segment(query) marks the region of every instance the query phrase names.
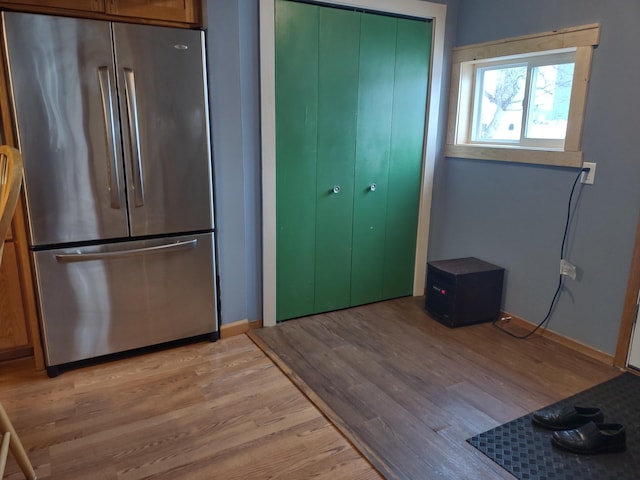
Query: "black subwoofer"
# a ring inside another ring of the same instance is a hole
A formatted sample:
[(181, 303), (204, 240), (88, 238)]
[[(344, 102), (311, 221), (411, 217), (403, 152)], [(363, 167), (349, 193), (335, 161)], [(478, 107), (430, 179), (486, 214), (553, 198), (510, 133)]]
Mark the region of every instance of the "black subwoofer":
[(425, 306), (427, 312), (440, 322), (450, 327), (454, 327), (497, 320), (501, 307), (504, 275), (505, 269), (473, 257), (455, 259), (429, 262), (427, 272), (427, 288)]

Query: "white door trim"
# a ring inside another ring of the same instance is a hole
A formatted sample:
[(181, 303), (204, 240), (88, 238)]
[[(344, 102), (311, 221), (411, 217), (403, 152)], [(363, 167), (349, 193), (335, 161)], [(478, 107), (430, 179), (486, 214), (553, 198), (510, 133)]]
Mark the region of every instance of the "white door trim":
[[(413, 287), (413, 295), (418, 296), (424, 293), (426, 270), (434, 166), (435, 162), (443, 71), (444, 42), (446, 15), (446, 5), (417, 0), (352, 0), (348, 1), (332, 0), (335, 5), (359, 7), (364, 9), (433, 20), (433, 35), (425, 136), (426, 146), (424, 150), (422, 183), (421, 187)], [(262, 170), (263, 271), (263, 326), (272, 326), (276, 324), (276, 173), (275, 100), (275, 0), (260, 0), (260, 45), (261, 101)]]
[(640, 289), (636, 299), (636, 314), (634, 318), (632, 331), (631, 333), (626, 366), (630, 366), (640, 370), (640, 328), (638, 325), (638, 318), (640, 318)]

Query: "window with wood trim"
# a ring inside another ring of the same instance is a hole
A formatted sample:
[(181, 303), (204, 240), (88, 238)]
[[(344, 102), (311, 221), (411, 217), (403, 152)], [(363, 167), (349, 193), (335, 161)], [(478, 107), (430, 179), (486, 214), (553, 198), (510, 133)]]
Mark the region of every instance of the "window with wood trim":
[(455, 157), (578, 167), (582, 165), (581, 137), (593, 48), (599, 41), (599, 25), (593, 24), (550, 32), (455, 48), (452, 60), (452, 80), (446, 150), (446, 156)]

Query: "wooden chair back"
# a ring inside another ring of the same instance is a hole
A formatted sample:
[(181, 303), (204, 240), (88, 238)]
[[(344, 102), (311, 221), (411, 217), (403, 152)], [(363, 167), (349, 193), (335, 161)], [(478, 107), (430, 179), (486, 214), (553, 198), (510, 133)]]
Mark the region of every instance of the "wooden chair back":
[[(4, 245), (18, 201), (23, 173), (22, 159), (19, 150), (3, 144), (0, 149), (0, 263)], [(26, 479), (35, 479), (36, 475), (23, 446), (12, 424), (1, 403), (0, 404), (0, 478), (3, 478), (8, 452), (12, 452)]]
[(4, 243), (8, 233), (18, 200), (20, 191), (23, 173), (23, 166), (21, 154), (17, 149), (3, 144), (0, 148), (0, 252), (0, 262), (1, 262)]

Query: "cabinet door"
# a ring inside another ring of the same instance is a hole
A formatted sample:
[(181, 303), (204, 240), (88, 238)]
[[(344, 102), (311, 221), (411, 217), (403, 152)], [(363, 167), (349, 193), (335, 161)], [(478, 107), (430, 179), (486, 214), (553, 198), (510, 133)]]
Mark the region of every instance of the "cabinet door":
[(44, 7), (53, 7), (63, 9), (69, 9), (85, 11), (100, 12), (104, 12), (104, 0), (2, 0), (3, 3), (20, 5), (24, 5)]
[(22, 301), (15, 246), (13, 242), (6, 242), (4, 248), (2, 261), (0, 265), (0, 355), (3, 351), (12, 350), (29, 345), (29, 340), (27, 332), (24, 308)]
[(106, 0), (105, 5), (106, 13), (123, 16), (135, 17), (180, 22), (196, 24), (200, 21), (199, 0)]

